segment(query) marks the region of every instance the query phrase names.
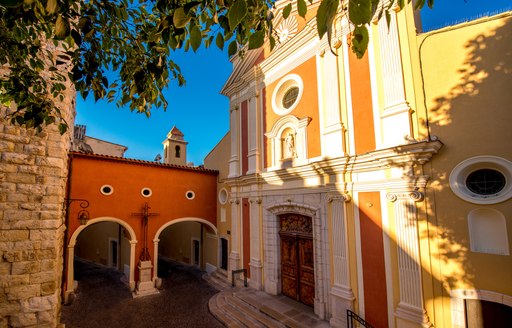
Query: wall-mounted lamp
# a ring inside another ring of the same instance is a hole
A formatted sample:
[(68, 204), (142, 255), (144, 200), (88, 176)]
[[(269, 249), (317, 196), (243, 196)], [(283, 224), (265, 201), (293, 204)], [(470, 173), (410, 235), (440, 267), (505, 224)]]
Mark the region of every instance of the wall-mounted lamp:
[(80, 222), (81, 225), (86, 225), (89, 218), (89, 214), (88, 211), (84, 210), (81, 210), (78, 214), (78, 218)]
[(85, 210), (89, 205), (89, 201), (88, 201), (84, 199), (72, 199), (70, 198), (65, 201), (67, 201), (68, 209), (69, 207), (69, 206), (72, 202), (77, 201), (81, 203), (79, 204), (82, 209), (78, 212), (78, 219), (81, 225), (86, 225), (89, 218), (89, 212)]

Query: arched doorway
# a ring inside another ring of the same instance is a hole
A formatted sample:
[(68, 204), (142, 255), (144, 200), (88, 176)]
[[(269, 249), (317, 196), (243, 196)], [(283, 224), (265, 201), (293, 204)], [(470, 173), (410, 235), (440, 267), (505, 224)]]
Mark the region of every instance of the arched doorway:
[(79, 226), (73, 233), (68, 244), (67, 272), (66, 279), (66, 290), (64, 296), (64, 303), (69, 303), (69, 296), (76, 290), (74, 264), (75, 256), (79, 256), (89, 261), (116, 268), (122, 271), (127, 275), (129, 287), (132, 292), (135, 288), (135, 279), (134, 275), (135, 265), (135, 247), (137, 242), (135, 233), (131, 226), (124, 221), (113, 217), (102, 217), (89, 220), (85, 225)]
[(218, 248), (217, 229), (214, 224), (205, 219), (190, 217), (171, 220), (158, 229), (153, 240), (154, 244), (154, 259), (153, 279), (158, 287), (161, 285), (161, 280), (158, 276), (158, 259), (161, 257), (174, 261), (203, 268), (209, 264), (209, 262), (217, 263), (217, 255), (215, 250)]
[(266, 207), (266, 213), (263, 219), (263, 233), (265, 237), (263, 240), (264, 250), (264, 288), (265, 292), (274, 295), (282, 294), (283, 292), (283, 273), (287, 268), (282, 266), (283, 254), (281, 235), (287, 236), (281, 233), (281, 217), (289, 215), (294, 215), (298, 217), (308, 217), (311, 227), (311, 232), (299, 240), (295, 239), (295, 242), (302, 242), (302, 246), (297, 246), (296, 252), (302, 248), (304, 258), (303, 265), (304, 272), (308, 274), (307, 283), (305, 280), (302, 285), (310, 291), (303, 293), (312, 293), (312, 295), (303, 297), (309, 299), (308, 304), (313, 305), (315, 314), (320, 318), (326, 318), (327, 312), (329, 281), (327, 274), (328, 268), (326, 259), (327, 231), (327, 227), (325, 214), (321, 215), (320, 210), (307, 204), (301, 204), (291, 202), (277, 203)]

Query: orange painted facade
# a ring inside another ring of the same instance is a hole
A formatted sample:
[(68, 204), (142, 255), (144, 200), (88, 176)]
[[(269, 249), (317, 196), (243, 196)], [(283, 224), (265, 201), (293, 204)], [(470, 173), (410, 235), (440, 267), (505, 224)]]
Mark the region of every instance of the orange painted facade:
[(354, 117), (354, 132), (356, 153), (361, 154), (375, 150), (375, 137), (373, 113), (369, 66), (367, 53), (362, 59), (357, 59), (356, 55), (349, 51), (349, 57), (352, 105), (354, 109), (353, 113)]
[[(305, 91), (296, 108), (290, 113), (298, 118), (310, 117), (311, 121), (307, 128), (308, 138), (307, 150), (310, 158), (320, 156), (321, 152), (320, 137), (319, 112), (311, 109), (318, 107), (318, 99), (316, 67), (316, 61), (314, 56), (308, 60), (298, 67), (287, 73), (292, 74), (296, 74), (302, 77)], [(278, 80), (267, 86), (264, 90), (266, 96), (264, 100), (265, 102), (265, 108), (264, 125), (268, 133), (275, 123), (281, 116), (275, 113), (272, 109), (272, 98), (271, 96), (280, 80)], [(271, 166), (271, 148), (268, 144), (270, 140), (266, 139), (266, 148), (265, 167)]]
[[(135, 255), (138, 260), (143, 248), (143, 230), (142, 217), (133, 214), (142, 212), (144, 205), (148, 204), (150, 208), (149, 213), (154, 215), (149, 218), (148, 226), (147, 243), (150, 255), (153, 258), (153, 242), (159, 229), (178, 219), (202, 219), (216, 227), (217, 221), (216, 196), (218, 171), (156, 163), (105, 156), (70, 153), (70, 180), (68, 198), (73, 199), (83, 199), (88, 201), (89, 205), (86, 209), (89, 214), (89, 220), (101, 218), (112, 218), (119, 219), (132, 228), (135, 233), (137, 241)], [(67, 239), (68, 244), (76, 230), (81, 226), (77, 218), (81, 209), (79, 201), (73, 201), (69, 207)], [(106, 185), (111, 186), (113, 191), (111, 195), (106, 195), (101, 192), (101, 188)], [(149, 197), (142, 196), (143, 188), (148, 188), (152, 191)], [(193, 192), (193, 197), (186, 197), (188, 192)]]

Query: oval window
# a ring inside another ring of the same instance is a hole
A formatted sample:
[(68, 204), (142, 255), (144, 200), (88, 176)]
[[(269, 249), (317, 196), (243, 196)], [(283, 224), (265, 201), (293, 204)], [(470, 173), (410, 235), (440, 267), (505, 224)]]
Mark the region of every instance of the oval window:
[(108, 195), (107, 196), (112, 194), (114, 190), (112, 186), (110, 185), (104, 185), (100, 188), (100, 192), (104, 195)]
[(151, 189), (146, 187), (141, 190), (141, 193), (143, 197), (150, 197), (152, 195), (152, 191)]
[(195, 193), (192, 191), (187, 191), (186, 194), (185, 193), (187, 199), (191, 200), (195, 198)]

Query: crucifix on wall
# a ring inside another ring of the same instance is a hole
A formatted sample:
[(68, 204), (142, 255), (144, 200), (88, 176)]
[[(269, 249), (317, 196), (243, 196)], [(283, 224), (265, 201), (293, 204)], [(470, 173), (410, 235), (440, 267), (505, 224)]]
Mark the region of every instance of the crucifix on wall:
[(142, 218), (143, 230), (143, 248), (140, 256), (140, 260), (143, 261), (147, 261), (151, 260), (147, 243), (148, 243), (148, 223), (149, 217), (160, 215), (157, 213), (149, 213), (150, 208), (148, 204), (149, 203), (145, 203), (142, 209), (142, 213), (132, 213), (133, 216), (141, 216)]

